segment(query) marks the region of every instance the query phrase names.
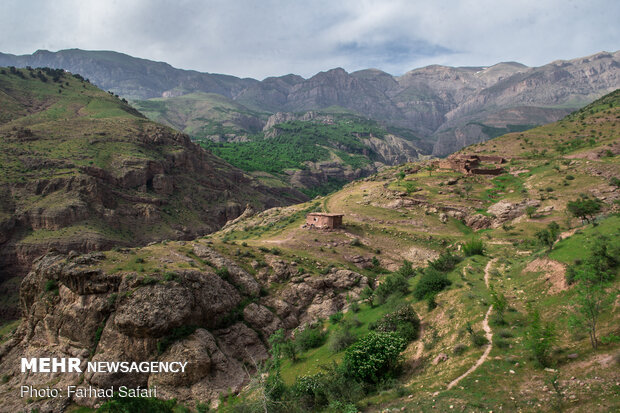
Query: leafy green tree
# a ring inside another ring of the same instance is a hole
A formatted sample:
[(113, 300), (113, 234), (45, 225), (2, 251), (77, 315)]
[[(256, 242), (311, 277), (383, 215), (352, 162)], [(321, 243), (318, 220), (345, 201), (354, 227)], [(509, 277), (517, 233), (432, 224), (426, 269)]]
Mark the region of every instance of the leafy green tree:
[(550, 252), (554, 244), (558, 237), (560, 228), (558, 224), (554, 221), (549, 224), (546, 229), (539, 230), (535, 234), (536, 237), (543, 246), (547, 246)]
[(448, 286), (451, 285), (451, 281), (447, 278), (446, 274), (441, 272), (434, 268), (428, 266), (423, 273), (419, 281), (414, 288), (413, 293), (414, 297), (418, 300), (422, 300), (426, 298), (430, 295), (434, 295), (441, 291)]
[(531, 206), (527, 206), (525, 211), (528, 217), (529, 218), (531, 219), (536, 211), (537, 209), (537, 207), (533, 206), (529, 205)]
[(281, 349), (282, 355), (287, 358), (294, 362), (298, 361), (298, 351), (297, 347), (293, 341), (289, 340), (286, 341), (286, 342), (282, 344)]
[(576, 288), (576, 294), (573, 302), (575, 311), (569, 319), (570, 326), (574, 328), (587, 330), (593, 350), (598, 348), (598, 338), (597, 336), (599, 320), (601, 316), (611, 305), (619, 292), (615, 291), (607, 292), (608, 284), (600, 275), (596, 268), (590, 265), (584, 265), (576, 269), (574, 278), (577, 283)]
[(372, 299), (374, 294), (374, 293), (373, 289), (369, 286), (368, 285), (361, 291), (360, 296), (361, 301), (366, 301), (371, 305), (369, 306), (374, 307), (374, 304)]
[(595, 214), (601, 210), (601, 201), (595, 198), (591, 198), (586, 195), (581, 195), (580, 199), (573, 201), (568, 201), (567, 208), (572, 215), (579, 218), (583, 221), (591, 222), (591, 221)]
[(387, 374), (394, 370), (401, 360), (400, 353), (406, 348), (407, 344), (406, 340), (397, 333), (393, 332), (381, 333), (371, 332), (347, 349), (343, 361), (343, 368), (351, 377), (362, 382), (373, 383), (377, 383)]
[(504, 294), (496, 291), (493, 287), (490, 288), (491, 296), (491, 303), (493, 306), (495, 314), (497, 318), (497, 323), (501, 325), (506, 324), (505, 319), (505, 310), (506, 312), (508, 302)]
[(555, 325), (551, 322), (544, 322), (541, 317), (539, 310), (530, 306), (528, 309), (528, 324), (525, 339), (525, 345), (532, 353), (535, 359), (541, 366), (546, 367), (550, 366), (550, 354), (553, 346), (557, 340), (557, 336), (555, 330)]

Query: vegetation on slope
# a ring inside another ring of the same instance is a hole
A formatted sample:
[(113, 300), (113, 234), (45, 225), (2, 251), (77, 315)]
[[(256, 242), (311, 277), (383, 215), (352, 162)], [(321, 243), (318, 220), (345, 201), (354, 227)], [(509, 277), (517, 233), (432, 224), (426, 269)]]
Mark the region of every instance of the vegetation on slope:
[(329, 160), (332, 154), (340, 158), (343, 163), (357, 169), (370, 163), (373, 159), (373, 152), (361, 142), (361, 137), (371, 135), (382, 138), (385, 132), (373, 122), (364, 122), (359, 118), (348, 118), (336, 120), (333, 124), (318, 122), (292, 121), (276, 125), (276, 137), (265, 137), (264, 134), (251, 137), (249, 142), (227, 143), (221, 143), (202, 140), (201, 145), (232, 164), (246, 171), (262, 171), (279, 174), (288, 169), (304, 169), (306, 162), (315, 162)]

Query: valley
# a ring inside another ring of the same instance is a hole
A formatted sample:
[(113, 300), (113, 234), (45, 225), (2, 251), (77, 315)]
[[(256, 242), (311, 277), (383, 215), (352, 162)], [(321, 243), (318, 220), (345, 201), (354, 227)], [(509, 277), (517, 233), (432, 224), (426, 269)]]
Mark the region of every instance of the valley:
[[(99, 401), (85, 398), (21, 400), (13, 395), (23, 379), (36, 385), (157, 386), (159, 397), (176, 401), (137, 400), (145, 406), (203, 411), (209, 406), (225, 412), (264, 411), (575, 411), (609, 412), (620, 407), (618, 273), (620, 186), (620, 93), (616, 91), (553, 123), (523, 131), (519, 130), (465, 148), (446, 159), (401, 160), (346, 184), (339, 190), (308, 201), (265, 209), (257, 207), (225, 217), (229, 222), (216, 232), (141, 246), (117, 245), (109, 250), (85, 253), (50, 250), (34, 262), (20, 289), (21, 321), (4, 326), (0, 354), (0, 395), (10, 412), (29, 407), (58, 411), (89, 411)], [(186, 375), (20, 375), (17, 360), (23, 355), (79, 356), (87, 360), (171, 361), (183, 356), (191, 362)], [(292, 118), (275, 124), (276, 135), (294, 137), (308, 129), (313, 136), (322, 136), (312, 122), (328, 119), (320, 116), (304, 123)], [(321, 230), (305, 225), (308, 212), (344, 213), (343, 228)], [(337, 147), (314, 141), (310, 149), (337, 155)], [(593, 301), (598, 307), (593, 331), (587, 308)], [(336, 129), (349, 125), (346, 119), (330, 115)], [(240, 171), (213, 157), (221, 170)], [(228, 142), (210, 147), (224, 156)], [(354, 130), (379, 137), (380, 130)], [(359, 140), (348, 144), (363, 153)], [(349, 136), (338, 131), (339, 140)]]

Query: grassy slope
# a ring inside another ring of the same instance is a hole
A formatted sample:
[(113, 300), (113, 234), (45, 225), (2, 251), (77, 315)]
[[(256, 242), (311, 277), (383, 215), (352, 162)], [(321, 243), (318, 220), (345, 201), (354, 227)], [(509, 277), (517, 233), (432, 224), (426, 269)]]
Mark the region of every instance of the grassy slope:
[(237, 103), (220, 95), (213, 93), (196, 92), (176, 97), (133, 101), (132, 105), (154, 121), (165, 124), (183, 132), (197, 139), (203, 139), (213, 135), (222, 136), (228, 134), (247, 135), (258, 131), (253, 127), (247, 127), (240, 122), (240, 118), (244, 117), (257, 119), (265, 117), (265, 114), (252, 111)]
[[(123, 176), (143, 167), (142, 161), (149, 160), (159, 161), (188, 150), (182, 143), (167, 139), (165, 144), (142, 142), (141, 137), (174, 132), (166, 127), (153, 123), (125, 102), (68, 73), (60, 74), (57, 82), (48, 74), (43, 82), (36, 70), (18, 69), (14, 74), (8, 69), (3, 69), (4, 74), (0, 74), (0, 101), (2, 105), (0, 121), (0, 185), (13, 185), (13, 199), (7, 204), (5, 196), (0, 203), (0, 219), (9, 218), (13, 211), (41, 210), (45, 211), (66, 209), (81, 202), (71, 191), (33, 190), (39, 183), (43, 186), (58, 179), (82, 178), (86, 175), (80, 168), (92, 166), (103, 169), (115, 177)], [(201, 225), (203, 220), (197, 215), (219, 204), (215, 193), (207, 199), (190, 199), (185, 195), (196, 193), (196, 186), (204, 183), (194, 182), (194, 177), (185, 176), (175, 181), (175, 192), (166, 198), (160, 212), (162, 219), (155, 225), (119, 229), (90, 218), (58, 231), (32, 231), (19, 236), (27, 243), (46, 243), (53, 238), (73, 239), (77, 236), (96, 237), (123, 243), (133, 243), (137, 239), (167, 237), (173, 229), (185, 225)], [(215, 174), (225, 181), (232, 168), (221, 159), (208, 155)], [(127, 195), (142, 198), (158, 198), (152, 191), (141, 192), (137, 188), (118, 189)], [(259, 196), (254, 188), (238, 195), (245, 202), (255, 202)], [(118, 198), (119, 208), (128, 201)]]
[[(345, 230), (333, 232), (300, 230), (301, 218), (288, 220), (295, 208), (255, 217), (226, 232), (211, 237), (224, 250), (231, 248), (219, 242), (247, 243), (247, 248), (278, 246), (284, 256), (307, 266), (310, 261), (320, 263), (319, 271), (328, 264), (356, 268), (344, 258), (353, 254), (379, 257), (382, 266), (394, 269), (406, 258), (417, 257), (411, 251), (440, 251), (446, 246), (472, 238), (474, 232), (456, 220), (441, 223), (436, 212), (421, 206), (397, 209), (387, 208), (390, 191), (411, 191), (410, 197), (427, 201), (431, 205), (451, 206), (485, 213), (488, 207), (502, 200), (513, 202), (528, 198), (542, 200), (541, 208), (553, 206), (551, 213), (535, 214), (531, 219), (524, 215), (510, 223), (513, 228), (481, 230), (475, 235), (484, 239), (487, 250), (486, 257), (465, 258), (449, 275), (453, 285), (438, 296), (438, 308), (429, 313), (424, 303), (413, 303), (425, 326), (423, 344), (415, 341), (406, 351), (406, 369), (398, 385), (367, 398), (359, 406), (371, 411), (392, 407), (426, 411), (435, 410), (486, 411), (500, 409), (511, 411), (553, 411), (559, 402), (570, 411), (609, 411), (620, 406), (614, 355), (619, 351), (618, 344), (603, 345), (596, 353), (592, 350), (585, 334), (570, 334), (567, 321), (573, 289), (549, 294), (550, 283), (543, 272), (524, 271), (529, 261), (545, 255), (545, 250), (534, 241), (534, 233), (552, 221), (558, 222), (563, 229), (582, 226), (578, 219), (567, 219), (565, 204), (583, 192), (608, 195), (604, 215), (612, 214), (610, 176), (620, 176), (618, 155), (608, 157), (607, 149), (618, 140), (619, 94), (616, 93), (555, 124), (504, 136), (462, 151), (521, 156), (506, 167), (514, 173), (493, 177), (465, 177), (455, 172), (422, 170), (399, 177), (399, 170), (407, 171), (409, 167), (392, 168), (372, 178), (350, 184), (319, 202), (325, 211), (345, 213)], [(491, 284), (506, 295), (511, 309), (507, 314), (508, 326), (492, 326), (496, 342), (487, 361), (451, 391), (445, 391), (446, 384), (467, 370), (483, 352), (471, 344), (463, 328), (468, 320), (478, 329), (491, 299), (483, 281), (483, 270), (489, 256), (499, 258), (498, 265), (491, 273)], [(536, 367), (524, 345), (527, 303), (540, 307), (544, 319), (554, 321), (560, 336), (553, 355), (556, 373)], [(585, 257), (596, 234), (605, 234), (617, 242), (620, 238), (619, 218), (611, 215), (596, 226), (581, 227), (576, 234), (558, 243), (548, 257), (569, 264)], [(333, 354), (325, 345), (302, 354), (298, 362), (285, 361), (282, 375), (291, 384), (297, 376), (317, 372), (322, 364), (339, 360), (343, 353)], [(357, 318), (363, 324), (354, 332), (364, 334), (369, 323), (389, 310), (390, 304), (371, 309), (363, 303), (359, 314), (347, 313), (344, 318)], [(618, 306), (602, 316), (600, 335), (618, 334)], [(549, 150), (557, 143), (581, 140), (592, 135), (594, 140), (567, 149)], [(554, 395), (550, 380), (557, 372), (562, 396)], [(448, 361), (434, 365), (429, 362), (442, 352), (449, 355)], [(463, 355), (455, 355), (452, 350), (459, 342), (469, 347)], [(447, 178), (462, 178), (456, 186), (444, 186)], [(601, 158), (583, 159), (588, 153), (605, 152)], [(363, 240), (360, 248), (349, 245), (352, 238)], [(413, 358), (419, 346), (423, 346), (421, 361)], [(338, 327), (325, 320), (324, 326), (331, 331)], [(357, 269), (372, 277), (378, 276), (373, 271)], [(578, 354), (576, 359), (566, 358), (570, 354)]]

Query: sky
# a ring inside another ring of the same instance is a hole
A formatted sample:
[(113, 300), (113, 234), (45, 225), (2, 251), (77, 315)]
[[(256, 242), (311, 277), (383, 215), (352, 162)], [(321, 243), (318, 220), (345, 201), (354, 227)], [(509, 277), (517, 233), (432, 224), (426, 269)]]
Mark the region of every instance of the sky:
[(374, 67), (396, 75), (431, 64), (455, 66), (487, 66), (503, 61), (516, 61), (531, 66), (538, 66), (560, 59), (570, 59), (590, 55), (604, 50), (612, 52), (620, 49), (620, 0), (356, 0), (175, 0), (1, 0), (0, 5), (0, 53), (30, 54), (39, 49), (54, 51), (71, 48), (90, 50), (112, 50), (147, 59), (166, 62), (178, 68), (261, 79), (293, 73), (306, 77), (338, 66), (350, 71)]

